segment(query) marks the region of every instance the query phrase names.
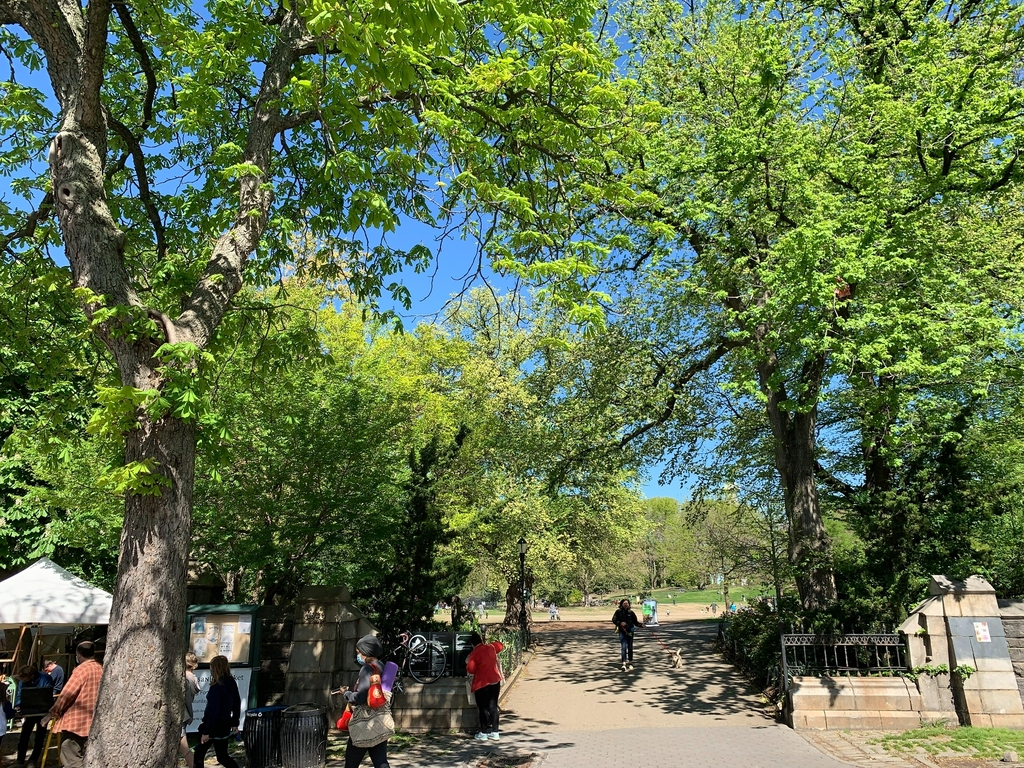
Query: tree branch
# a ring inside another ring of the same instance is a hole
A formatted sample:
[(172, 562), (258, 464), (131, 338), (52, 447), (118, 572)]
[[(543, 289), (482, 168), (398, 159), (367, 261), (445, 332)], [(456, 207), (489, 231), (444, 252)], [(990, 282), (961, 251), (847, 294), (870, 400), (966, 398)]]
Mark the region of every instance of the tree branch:
[[(110, 0), (90, 0), (87, 9), (86, 24), (76, 118), (80, 128), (89, 131), (105, 130), (104, 117), (100, 94), (105, 72), (105, 57), (109, 18), (111, 7)], [(105, 156), (105, 151), (98, 151), (101, 158)], [(106, 145), (97, 142), (98, 148)]]
[(825, 486), (831, 490), (840, 494), (845, 498), (850, 499), (854, 498), (857, 492), (855, 487), (841, 480), (823, 467), (819, 461), (815, 460), (814, 465), (815, 474)]
[(632, 430), (621, 437), (618, 444), (620, 448), (625, 447), (651, 430), (667, 422), (673, 415), (682, 388), (700, 373), (708, 370), (732, 349), (740, 346), (740, 342), (725, 339), (720, 341), (716, 347), (710, 350), (701, 358), (694, 362), (673, 379), (670, 388), (670, 394), (663, 408), (657, 416)]
[(239, 182), (239, 206), (234, 226), (218, 238), (204, 273), (187, 302), (177, 324), (197, 346), (204, 347), (214, 334), (230, 301), (241, 287), (244, 265), (257, 246), (265, 228), (273, 197), (265, 182), (269, 171), (274, 140), (287, 122), (281, 115), (281, 95), (290, 78), (293, 65), (300, 57), (301, 46), (309, 40), (301, 17), (294, 5), (282, 19), (278, 39), (267, 61), (249, 125), (243, 162), (258, 169), (258, 173), (244, 175)]
[(46, 192), (38, 208), (27, 216), (25, 223), (17, 229), (0, 239), (0, 250), (6, 250), (14, 241), (30, 238), (34, 235), (39, 222), (48, 218), (52, 211), (54, 199), (52, 192)]
[(125, 144), (132, 157), (139, 189), (139, 196), (154, 230), (157, 248), (157, 258), (162, 261), (166, 254), (166, 248), (165, 229), (151, 192), (145, 162), (145, 158), (139, 143), (129, 128), (109, 115), (109, 122), (113, 130)]
[(135, 53), (138, 58), (146, 80), (147, 86), (144, 100), (142, 121), (138, 129), (140, 136), (148, 128), (152, 120), (153, 105), (157, 88), (157, 78), (148, 49), (131, 15), (130, 10), (125, 0), (113, 0), (115, 10)]

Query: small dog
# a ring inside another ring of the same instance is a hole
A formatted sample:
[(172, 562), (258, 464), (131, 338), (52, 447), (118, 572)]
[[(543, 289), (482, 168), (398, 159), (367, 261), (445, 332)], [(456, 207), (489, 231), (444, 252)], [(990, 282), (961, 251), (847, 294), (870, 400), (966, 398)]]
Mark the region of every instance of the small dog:
[(683, 666), (683, 659), (681, 654), (681, 650), (677, 649), (672, 652), (671, 669), (681, 669)]

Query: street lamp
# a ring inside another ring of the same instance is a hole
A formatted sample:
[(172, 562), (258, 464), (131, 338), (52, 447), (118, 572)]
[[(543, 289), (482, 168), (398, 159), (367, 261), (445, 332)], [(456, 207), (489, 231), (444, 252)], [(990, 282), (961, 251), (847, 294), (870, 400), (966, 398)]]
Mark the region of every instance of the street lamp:
[(527, 623), (526, 600), (525, 565), (525, 560), (528, 547), (527, 543), (524, 537), (520, 537), (518, 541), (518, 546), (520, 561), (520, 586), (521, 600), (520, 623), (520, 628), (524, 638), (526, 637)]

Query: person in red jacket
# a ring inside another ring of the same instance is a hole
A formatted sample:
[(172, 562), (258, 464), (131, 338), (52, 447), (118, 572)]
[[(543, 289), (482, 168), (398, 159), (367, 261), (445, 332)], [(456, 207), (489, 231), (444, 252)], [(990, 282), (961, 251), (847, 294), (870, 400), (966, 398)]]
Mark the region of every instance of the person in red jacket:
[(501, 642), (484, 643), (479, 632), (473, 632), (469, 640), (474, 647), (467, 659), (466, 666), (467, 671), (472, 677), (471, 689), (475, 696), (480, 718), (480, 731), (474, 737), (479, 740), (499, 740), (499, 712), (498, 701), (502, 677), (497, 655), (505, 648)]

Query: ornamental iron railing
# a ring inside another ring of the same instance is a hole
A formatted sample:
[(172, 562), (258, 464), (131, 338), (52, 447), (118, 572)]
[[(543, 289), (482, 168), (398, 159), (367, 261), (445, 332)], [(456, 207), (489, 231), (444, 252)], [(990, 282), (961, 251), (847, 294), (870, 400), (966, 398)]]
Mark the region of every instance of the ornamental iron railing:
[(791, 678), (795, 676), (833, 677), (838, 676), (899, 676), (909, 671), (905, 640), (901, 635), (893, 633), (875, 633), (832, 635), (823, 635), (790, 632), (781, 634), (782, 675), (784, 687), (788, 693)]

